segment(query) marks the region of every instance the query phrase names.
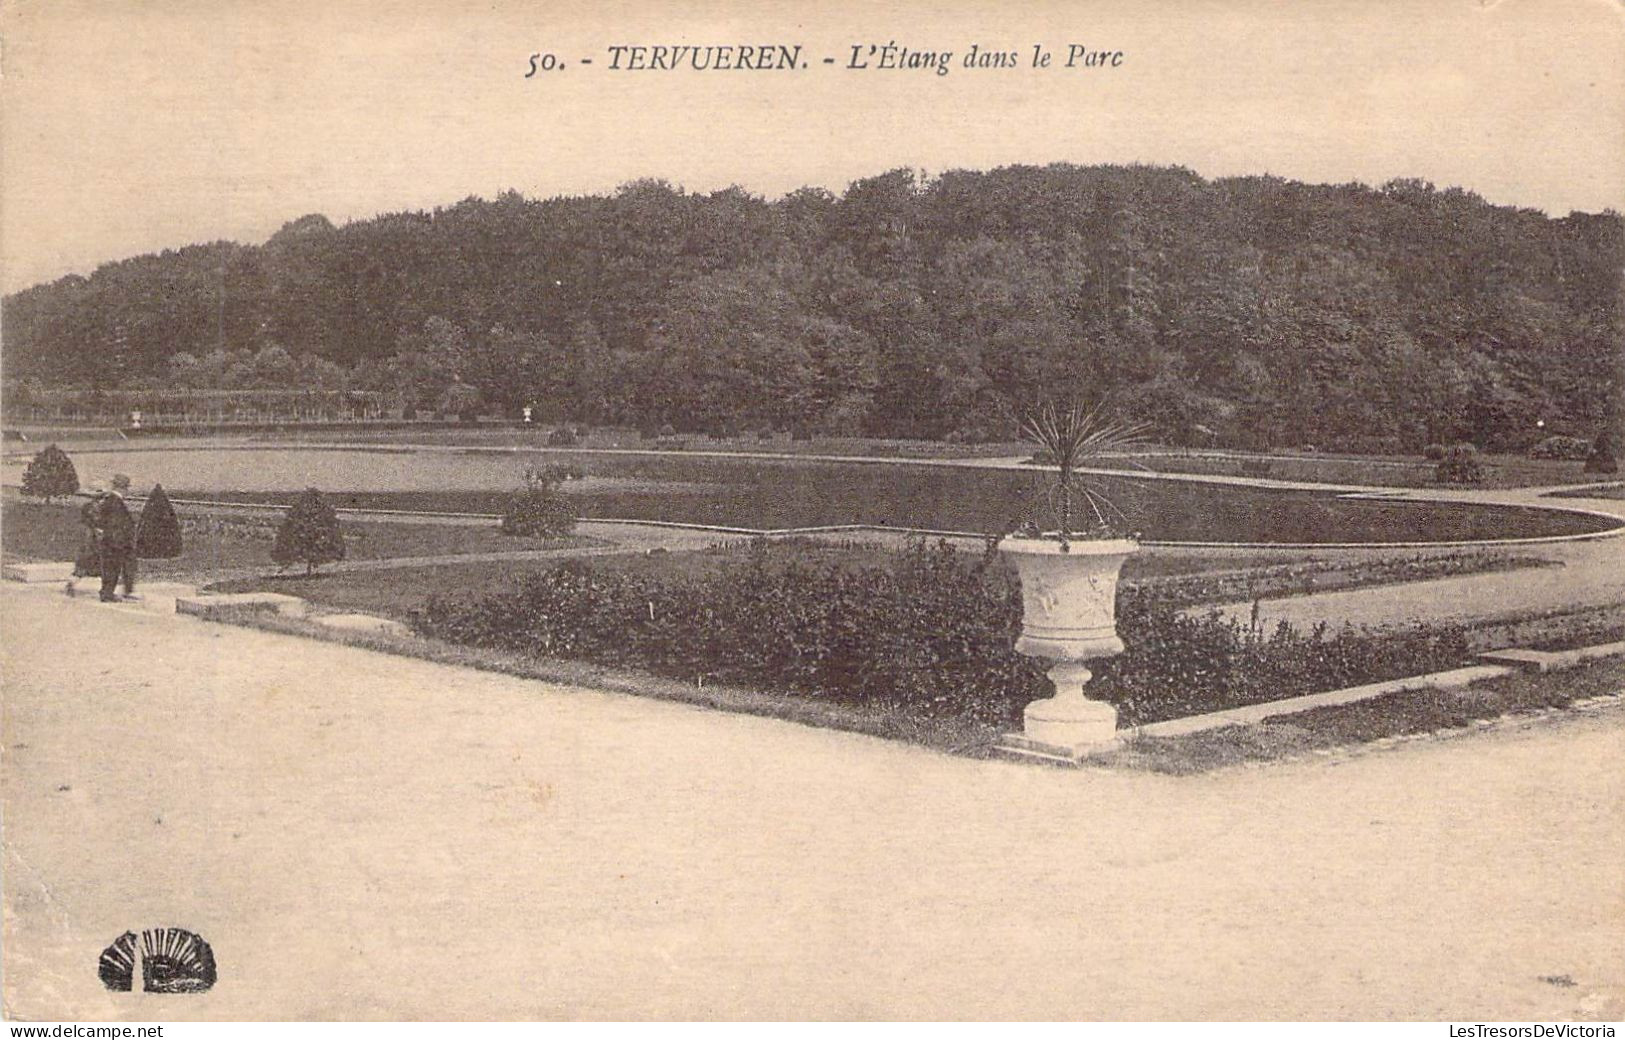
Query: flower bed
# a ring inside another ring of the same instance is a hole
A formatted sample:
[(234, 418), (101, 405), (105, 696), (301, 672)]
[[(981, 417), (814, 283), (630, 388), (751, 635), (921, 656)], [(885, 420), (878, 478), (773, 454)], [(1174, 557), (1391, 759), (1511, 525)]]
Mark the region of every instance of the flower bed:
[[(514, 588), (471, 598), (434, 597), (411, 618), (418, 633), (465, 645), (633, 668), (685, 681), (720, 681), (933, 717), (955, 716), (1012, 725), (1025, 704), (1046, 689), (1040, 665), (1012, 651), (1020, 621), (1020, 596), (1011, 570), (992, 553), (976, 556), (916, 541), (889, 565), (810, 565), (758, 543), (743, 565), (694, 576), (655, 575), (576, 562), (531, 575)], [(1130, 589), (1120, 597), (1119, 630), (1127, 648), (1123, 655), (1100, 663), (1090, 693), (1115, 702), (1126, 726), (1452, 667), (1467, 657), (1465, 634), (1454, 628), (1382, 633), (1250, 629), (1216, 614), (1181, 616), (1182, 597)]]

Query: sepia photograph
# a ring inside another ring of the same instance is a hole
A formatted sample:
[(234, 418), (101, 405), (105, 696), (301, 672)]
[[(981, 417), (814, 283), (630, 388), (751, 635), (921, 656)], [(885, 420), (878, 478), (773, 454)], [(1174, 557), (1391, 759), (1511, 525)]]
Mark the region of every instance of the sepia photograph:
[(0, 0), (0, 896), (0, 1015), (21, 1023), (820, 1022), (1323, 1023), (1435, 1023), (1432, 1035), (1482, 1036), (1482, 1023), (1530, 1023), (1526, 1036), (1613, 1037), (1625, 1015), (1625, 8), (1619, 0), (973, 0), (551, 3), (547, 0)]

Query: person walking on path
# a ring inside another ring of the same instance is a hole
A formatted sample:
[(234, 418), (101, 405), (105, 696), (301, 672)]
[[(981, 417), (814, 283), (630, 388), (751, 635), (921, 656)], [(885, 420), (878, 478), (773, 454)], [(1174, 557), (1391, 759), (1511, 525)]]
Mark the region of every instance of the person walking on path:
[(84, 529), (80, 548), (75, 558), (73, 571), (66, 588), (67, 595), (75, 595), (78, 579), (101, 576), (100, 541), (98, 531), (98, 513), (104, 491), (98, 487), (80, 509), (80, 519)]
[(100, 543), (101, 587), (100, 599), (105, 602), (117, 601), (116, 588), (122, 577), (126, 597), (134, 595), (135, 522), (123, 497), (130, 487), (130, 478), (122, 473), (112, 477), (110, 490), (99, 502), (96, 512), (96, 524)]

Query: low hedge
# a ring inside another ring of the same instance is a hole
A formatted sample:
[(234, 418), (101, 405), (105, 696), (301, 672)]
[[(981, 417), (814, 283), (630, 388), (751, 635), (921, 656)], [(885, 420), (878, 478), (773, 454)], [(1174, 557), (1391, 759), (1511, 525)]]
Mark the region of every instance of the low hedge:
[[(1018, 724), (1024, 704), (1047, 694), (1046, 663), (1013, 653), (1022, 611), (1014, 571), (993, 551), (977, 556), (916, 542), (886, 566), (813, 565), (777, 557), (764, 543), (753, 547), (744, 565), (701, 577), (653, 576), (632, 571), (596, 569), (581, 560), (533, 573), (513, 588), (470, 599), (434, 597), (411, 620), (418, 633), (466, 645), (636, 669), (687, 681), (718, 681), (910, 712), (926, 717), (958, 716), (1007, 725)], [(1118, 705), (1125, 726), (1453, 667), (1466, 657), (1465, 634), (1454, 628), (1375, 634), (1350, 629), (1299, 631), (1284, 625), (1269, 633), (1219, 615), (1185, 616), (1174, 598), (1126, 588), (1119, 597), (1119, 631), (1127, 647), (1122, 656), (1099, 662), (1091, 692)]]
[(573, 531), (577, 522), (573, 507), (554, 486), (552, 481), (538, 479), (528, 487), (515, 491), (509, 497), (499, 522), (499, 529), (503, 534), (528, 537), (561, 537)]
[(1531, 447), (1528, 452), (1529, 458), (1560, 460), (1583, 461), (1589, 456), (1592, 446), (1591, 442), (1583, 438), (1559, 435), (1554, 435), (1543, 439)]

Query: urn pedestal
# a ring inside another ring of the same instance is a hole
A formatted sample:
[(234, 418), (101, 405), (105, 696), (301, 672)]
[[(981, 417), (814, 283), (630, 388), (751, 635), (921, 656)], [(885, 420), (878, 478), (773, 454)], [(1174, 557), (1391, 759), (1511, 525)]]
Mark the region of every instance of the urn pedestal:
[(1004, 736), (997, 748), (1012, 753), (1073, 761), (1092, 751), (1111, 747), (1118, 742), (1116, 708), (1087, 696), (1085, 687), (1092, 675), (1085, 662), (1118, 654), (1124, 649), (1115, 628), (1117, 582), (1123, 562), (1139, 548), (1135, 541), (1124, 539), (1067, 542), (1040, 538), (1008, 538), (998, 548), (1013, 560), (1020, 578), (1023, 600), (1022, 633), (1015, 646), (1018, 653), (1055, 662), (1047, 673), (1056, 690), (1052, 697), (1032, 702), (1025, 708), (1023, 732)]

